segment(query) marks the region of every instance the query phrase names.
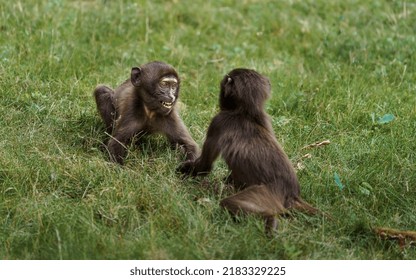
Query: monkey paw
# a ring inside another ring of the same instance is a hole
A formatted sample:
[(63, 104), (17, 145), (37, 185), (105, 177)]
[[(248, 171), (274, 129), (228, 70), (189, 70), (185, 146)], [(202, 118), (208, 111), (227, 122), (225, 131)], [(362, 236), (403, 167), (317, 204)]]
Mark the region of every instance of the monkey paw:
[(175, 170), (180, 173), (181, 173), (186, 176), (193, 176), (197, 175), (193, 173), (195, 173), (195, 162), (191, 160), (188, 160), (184, 162)]

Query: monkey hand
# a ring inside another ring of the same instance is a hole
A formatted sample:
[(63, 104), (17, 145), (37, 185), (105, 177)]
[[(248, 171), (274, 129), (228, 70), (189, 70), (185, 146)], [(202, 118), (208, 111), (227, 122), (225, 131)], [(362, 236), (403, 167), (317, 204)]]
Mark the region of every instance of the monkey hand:
[(184, 177), (191, 176), (196, 176), (197, 174), (195, 171), (195, 161), (191, 160), (188, 160), (184, 162), (175, 170), (180, 173), (181, 173), (186, 176)]

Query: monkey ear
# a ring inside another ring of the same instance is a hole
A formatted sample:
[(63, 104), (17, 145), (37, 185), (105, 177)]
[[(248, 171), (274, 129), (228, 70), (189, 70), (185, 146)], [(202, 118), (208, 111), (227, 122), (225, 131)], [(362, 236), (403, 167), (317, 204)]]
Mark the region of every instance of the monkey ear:
[(140, 82), (141, 68), (139, 67), (133, 67), (131, 70), (131, 82), (135, 87), (139, 87), (140, 86)]
[(230, 87), (225, 87), (230, 85), (233, 81), (233, 79), (229, 76), (227, 74), (226, 79), (224, 86), (224, 97), (229, 97), (232, 92), (229, 88)]

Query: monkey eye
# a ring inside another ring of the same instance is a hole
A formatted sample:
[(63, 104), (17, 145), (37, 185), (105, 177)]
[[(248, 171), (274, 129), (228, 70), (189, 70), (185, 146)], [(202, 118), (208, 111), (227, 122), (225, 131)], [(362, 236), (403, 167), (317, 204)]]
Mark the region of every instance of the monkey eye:
[(165, 88), (176, 88), (178, 85), (178, 80), (176, 78), (167, 76), (169, 77), (163, 77), (159, 82), (159, 86)]
[(177, 88), (177, 84), (178, 85), (176, 82), (172, 82), (162, 81), (158, 84), (162, 87), (166, 87)]

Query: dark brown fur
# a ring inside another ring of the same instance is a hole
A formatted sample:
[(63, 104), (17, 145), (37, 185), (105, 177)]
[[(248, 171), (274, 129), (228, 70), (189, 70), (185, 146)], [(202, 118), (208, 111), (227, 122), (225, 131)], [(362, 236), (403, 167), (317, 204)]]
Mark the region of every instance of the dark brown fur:
[(108, 149), (111, 160), (123, 164), (126, 152), (126, 147), (134, 136), (146, 133), (154, 133), (159, 132), (165, 134), (172, 145), (177, 146), (183, 146), (188, 160), (194, 160), (198, 154), (198, 146), (190, 135), (178, 114), (176, 104), (179, 94), (179, 88), (180, 80), (177, 73), (173, 67), (163, 62), (151, 62), (139, 67), (133, 67), (131, 73), (131, 77), (114, 90), (106, 86), (100, 85), (96, 87), (94, 94), (98, 111), (105, 124), (107, 132), (112, 136), (108, 143)]
[(219, 204), (235, 215), (242, 213), (253, 213), (263, 216), (265, 220), (266, 232), (270, 233), (276, 229), (277, 224), (276, 215), (287, 213), (287, 209), (296, 208), (315, 214), (317, 210), (305, 202), (300, 197), (300, 186), (294, 169), (290, 161), (276, 140), (271, 123), (270, 118), (264, 110), (264, 103), (270, 96), (270, 83), (267, 78), (252, 70), (246, 69), (235, 69), (222, 79), (219, 102), (221, 111), (213, 119), (209, 127), (201, 156), (193, 162), (188, 160), (178, 168), (183, 174), (202, 175), (211, 171), (213, 162), (221, 155), (231, 171), (230, 180), (241, 191), (222, 200)]

